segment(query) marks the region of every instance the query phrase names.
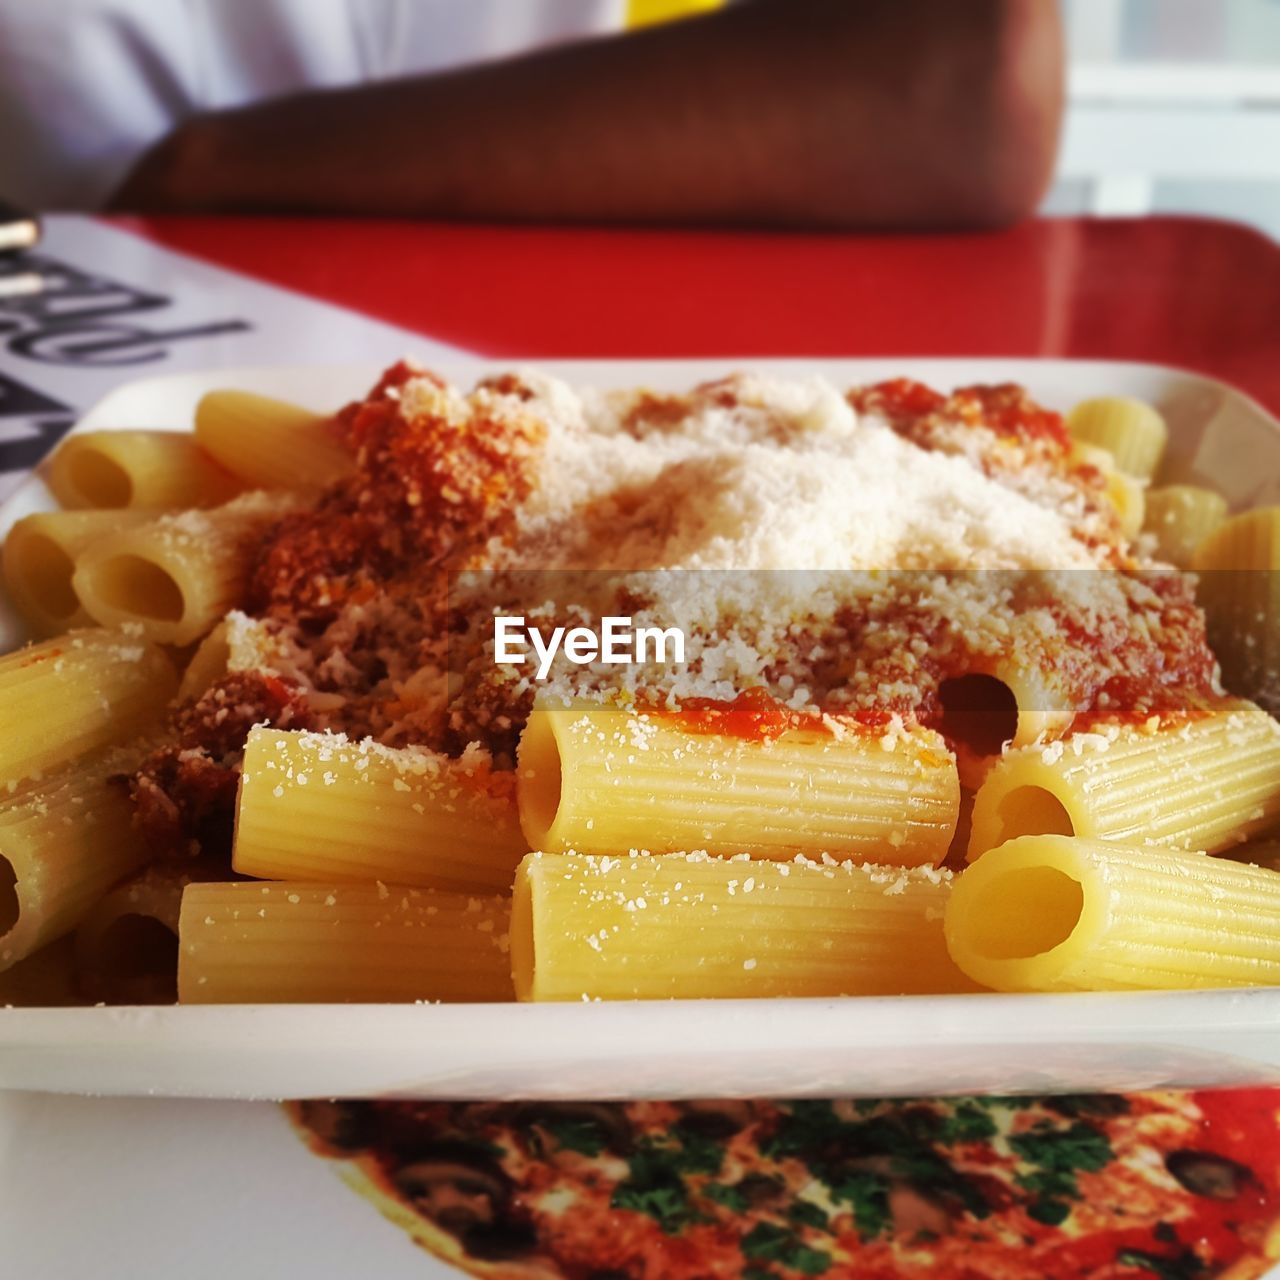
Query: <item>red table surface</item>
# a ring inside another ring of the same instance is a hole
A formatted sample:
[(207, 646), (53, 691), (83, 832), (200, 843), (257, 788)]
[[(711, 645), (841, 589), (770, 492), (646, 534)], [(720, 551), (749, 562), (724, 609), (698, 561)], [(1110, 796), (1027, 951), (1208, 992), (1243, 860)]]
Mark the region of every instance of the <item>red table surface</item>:
[(344, 219), (116, 218), (115, 223), (174, 249), (491, 356), (989, 355), (1128, 359), (1182, 366), (1229, 381), (1280, 413), (1280, 245), (1244, 226), (1196, 218), (1044, 219), (998, 233), (942, 235), (857, 235), (465, 225)]

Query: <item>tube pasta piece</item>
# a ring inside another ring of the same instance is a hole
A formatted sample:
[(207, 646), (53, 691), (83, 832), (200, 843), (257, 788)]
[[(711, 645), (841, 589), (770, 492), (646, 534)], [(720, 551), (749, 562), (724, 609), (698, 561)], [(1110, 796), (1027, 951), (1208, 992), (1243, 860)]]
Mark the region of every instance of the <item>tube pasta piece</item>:
[(976, 981), (1001, 991), (1046, 991), (1243, 986), (1280, 983), (1280, 873), (1201, 854), (1058, 836), (1024, 836), (989, 851), (959, 877), (945, 912), (946, 941), (956, 964)]
[(639, 848), (654, 853), (700, 850), (711, 853), (790, 858), (800, 851), (906, 866), (938, 863), (944, 858), (956, 824), (960, 791), (954, 760), (938, 735), (924, 730), (886, 734), (792, 730), (771, 741), (689, 731), (657, 714), (638, 714), (609, 706), (579, 704), (535, 709), (518, 746), (518, 794), (522, 826), (531, 847), (554, 852), (617, 853)]
[(1067, 698), (1047, 679), (1042, 666), (1002, 656), (984, 669), (943, 680), (939, 691), (942, 710), (941, 731), (955, 747), (959, 780), (962, 786), (975, 791), (1007, 745), (1022, 747), (1045, 737), (1059, 736), (1070, 724), (1076, 713)]
[(205, 394), (195, 411), (195, 438), (210, 456), (253, 488), (325, 488), (353, 470), (354, 457), (338, 438), (331, 419), (279, 400), (243, 391), (219, 390)]
[(245, 589), (257, 538), (275, 521), (296, 508), (297, 499), (285, 494), (248, 493), (220, 508), (168, 516), (108, 538), (81, 558), (72, 582), (86, 610), (105, 625), (138, 624), (149, 639), (182, 646), (198, 639), (238, 602)]
[(1196, 549), (1226, 520), (1228, 505), (1225, 498), (1215, 491), (1191, 485), (1175, 485), (1149, 490), (1146, 495), (1146, 512), (1143, 529), (1155, 536), (1159, 557), (1180, 568), (1186, 568), (1191, 565)]
[(1145, 520), (1146, 496), (1142, 482), (1119, 470), (1113, 470), (1107, 474), (1106, 493), (1117, 513), (1121, 532), (1128, 539), (1134, 539), (1142, 529)]
[(208, 873), (179, 864), (154, 864), (110, 891), (89, 910), (73, 937), (78, 986), (88, 999), (115, 1004), (148, 1004), (171, 1003), (177, 1000), (178, 922), (183, 889), (194, 881), (210, 878)]
[(47, 466), (45, 480), (62, 505), (69, 508), (181, 508), (215, 506), (228, 500), (245, 486), (210, 457), (189, 433), (182, 432), (122, 430), (73, 433), (53, 454)]
[(230, 644), (228, 636), (228, 625), (225, 621), (220, 623), (204, 637), (189, 660), (180, 683), (177, 697), (180, 702), (190, 701), (199, 697), (228, 673), (230, 658)]
[(15, 605), (39, 636), (52, 635), (93, 622), (81, 605), (72, 583), (77, 557), (103, 538), (156, 518), (156, 512), (110, 510), (106, 511), (63, 511), (34, 513), (16, 522), (5, 539), (2, 557), (5, 584)]
[(354, 744), (342, 735), (258, 728), (251, 731), (246, 744), (238, 808), (233, 863), (239, 873), (270, 879), (347, 882), (376, 880), (436, 888), (510, 893), (515, 868), (528, 848), (521, 830), (507, 775), (494, 776), (422, 750), (392, 750), (369, 740)]
[(121, 631), (89, 629), (24, 648), (0, 659), (0, 787), (54, 768), (92, 750), (127, 739), (162, 713), (176, 689), (176, 676), (169, 658), (159, 647)]
[(407, 1001), (411, 1000), (496, 1001), (512, 999), (508, 938), (509, 900), (376, 884), (255, 883), (243, 882), (191, 884), (184, 893), (179, 920), (178, 998), (184, 1003)]
[(512, 966), (517, 996), (523, 1000), (637, 999), (951, 992), (973, 989), (948, 958), (941, 930), (942, 912), (953, 881), (951, 873), (936, 869), (769, 861), (676, 854), (613, 857), (531, 853), (517, 873), (511, 928)]
[(1213, 711), (1171, 726), (1131, 728), (1076, 734), (1061, 741), (1014, 750), (994, 766), (976, 794), (969, 851), (971, 860), (1012, 838), (1025, 835), (1053, 834), (1214, 852), (1231, 847), (1280, 822), (1280, 724), (1250, 702), (1232, 701)]
[(73, 929), (114, 883), (147, 862), (149, 852), (132, 822), (132, 807), (127, 790), (112, 779), (136, 766), (138, 754), (113, 751), (75, 766), (42, 782), (17, 789), (0, 804), (0, 971)]
[(1197, 599), (1206, 612), (1208, 638), (1221, 664), (1224, 681), (1233, 691), (1255, 697), (1274, 710), (1280, 710), (1280, 506), (1251, 511), (1226, 521), (1197, 548), (1192, 565), (1199, 575)]
[(1145, 517), (1145, 494), (1143, 482), (1119, 470), (1109, 449), (1077, 440), (1072, 442), (1070, 455), (1072, 462), (1089, 466), (1098, 471), (1104, 479), (1104, 492), (1116, 513), (1121, 533), (1131, 540), (1141, 531)]
[(1016, 727), (1009, 739), (1015, 747), (1024, 746), (1048, 736), (1058, 735), (1068, 727), (1074, 717), (1074, 709), (1060, 687), (1046, 673), (1042, 665), (1003, 656), (995, 662), (992, 675), (1009, 689), (1014, 699), (1016, 710)]
[(1074, 439), (1106, 449), (1121, 472), (1140, 480), (1150, 480), (1155, 474), (1167, 443), (1168, 431), (1162, 416), (1149, 404), (1127, 397), (1100, 397), (1079, 403), (1067, 417), (1067, 426)]

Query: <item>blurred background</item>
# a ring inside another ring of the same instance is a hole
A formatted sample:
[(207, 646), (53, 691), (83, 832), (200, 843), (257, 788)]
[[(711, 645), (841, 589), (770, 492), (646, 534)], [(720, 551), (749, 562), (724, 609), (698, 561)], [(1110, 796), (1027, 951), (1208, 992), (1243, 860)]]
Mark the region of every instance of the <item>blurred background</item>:
[[(230, 107), (295, 91), (399, 74), (407, 58), (422, 73), (526, 50), (541, 43), (649, 24), (722, 7), (732, 0), (404, 0), (192, 4), (189, 9), (148, 0), (76, 0), (41, 6), (41, 0), (0, 0), (0, 61), (13, 83), (0, 79), (0, 189), (2, 196), (47, 208), (89, 208), (101, 203), (144, 149), (200, 109)], [(1069, 108), (1055, 180), (1041, 210), (1048, 214), (1142, 215), (1156, 213), (1206, 214), (1241, 221), (1280, 239), (1280, 0), (1026, 0), (1028, 5), (1062, 5), (1069, 53)], [(959, 0), (934, 0), (931, 28), (963, 31)], [(83, 176), (44, 181), (60, 153), (77, 157)], [(155, 171), (141, 198), (122, 207), (155, 207)], [(190, 33), (200, 31), (200, 67), (191, 67)], [(220, 13), (215, 40), (196, 18)], [(641, 130), (649, 114), (647, 101), (636, 118), (617, 126)], [(780, 88), (779, 105), (798, 100), (794, 83)], [(461, 118), (471, 130), (485, 125), (473, 110)], [(27, 45), (3, 41), (28, 28)], [(948, 56), (964, 56), (956, 43), (944, 44)], [(495, 200), (487, 195), (479, 204), (491, 213)], [(261, 28), (261, 38), (245, 37), (246, 28)], [(322, 192), (315, 206), (333, 212)]]
[(1280, 0), (1063, 0), (1068, 32), (1070, 102), (1057, 178), (1044, 206), (1045, 213), (1123, 215), (1170, 212), (1206, 214), (1247, 222), (1280, 240)]

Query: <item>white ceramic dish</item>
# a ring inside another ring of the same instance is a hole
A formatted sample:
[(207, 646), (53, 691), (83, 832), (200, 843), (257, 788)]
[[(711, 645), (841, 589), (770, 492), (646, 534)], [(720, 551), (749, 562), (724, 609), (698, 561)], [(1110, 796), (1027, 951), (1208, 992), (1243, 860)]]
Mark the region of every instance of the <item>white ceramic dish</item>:
[[(576, 1098), (877, 1095), (1222, 1086), (1280, 1081), (1280, 988), (1243, 991), (1036, 996), (993, 995), (819, 1000), (716, 1001), (530, 1006), (258, 1006), (0, 1010), (0, 1087), (106, 1094), (238, 1098), (397, 1096), (452, 1098)], [(1132, 394), (1159, 405), (1171, 426), (1171, 474), (1213, 484), (1237, 507), (1280, 501), (1280, 424), (1244, 395), (1199, 375), (1148, 365), (1036, 360), (901, 360), (539, 362), (541, 368), (587, 383), (680, 388), (738, 367), (822, 373), (843, 385), (907, 374), (943, 387), (975, 382), (1020, 381), (1046, 404), (1062, 408), (1090, 394)], [(184, 427), (199, 396), (213, 386), (236, 386), (330, 409), (365, 392), (379, 371), (362, 366), (182, 374), (123, 385), (88, 413), (77, 428)], [(43, 485), (35, 479), (0, 509), (0, 534), (18, 516), (53, 505)], [(0, 651), (23, 639), (17, 619), (0, 611)], [(440, 371), (461, 381), (493, 366), (467, 358)]]

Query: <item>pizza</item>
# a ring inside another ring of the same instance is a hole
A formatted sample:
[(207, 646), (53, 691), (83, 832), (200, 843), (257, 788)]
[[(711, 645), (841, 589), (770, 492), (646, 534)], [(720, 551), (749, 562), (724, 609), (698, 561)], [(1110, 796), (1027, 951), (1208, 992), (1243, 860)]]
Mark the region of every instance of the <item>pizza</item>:
[(837, 1280), (1254, 1280), (1280, 1256), (1280, 1090), (1252, 1090), (910, 1100), (840, 1100), (575, 1103), (305, 1102), (287, 1106), (314, 1151), (340, 1162), (344, 1177), (431, 1252), (475, 1276), (517, 1280), (785, 1280), (821, 1276)]

